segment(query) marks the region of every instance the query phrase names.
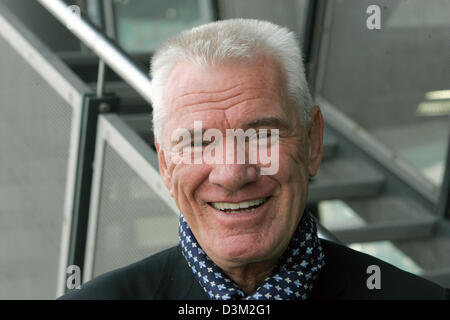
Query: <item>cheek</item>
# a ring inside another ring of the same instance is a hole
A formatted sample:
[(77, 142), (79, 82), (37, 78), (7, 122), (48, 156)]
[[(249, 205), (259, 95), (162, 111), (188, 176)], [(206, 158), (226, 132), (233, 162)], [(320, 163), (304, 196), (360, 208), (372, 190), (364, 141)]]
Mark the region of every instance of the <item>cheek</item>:
[(293, 179), (301, 177), (303, 179), (307, 177), (308, 167), (308, 160), (306, 144), (305, 144), (300, 141), (288, 141), (284, 142), (280, 142), (279, 152), (280, 152), (279, 158), (280, 160), (280, 171), (285, 171), (288, 176)]
[[(299, 210), (301, 211), (306, 202), (308, 182), (309, 174), (308, 176), (307, 158), (302, 147), (297, 144), (291, 143), (280, 146), (280, 169), (275, 178), (281, 186), (281, 201), (280, 206), (285, 207), (280, 209), (284, 212), (292, 212), (292, 215), (296, 216)], [(293, 217), (286, 217), (289, 219)]]
[(186, 206), (191, 206), (195, 205), (195, 196), (196, 192), (208, 176), (210, 170), (206, 165), (202, 165), (188, 164), (179, 163), (174, 165), (170, 168), (171, 176), (171, 184), (173, 191), (173, 196), (179, 207), (182, 211), (186, 209)]

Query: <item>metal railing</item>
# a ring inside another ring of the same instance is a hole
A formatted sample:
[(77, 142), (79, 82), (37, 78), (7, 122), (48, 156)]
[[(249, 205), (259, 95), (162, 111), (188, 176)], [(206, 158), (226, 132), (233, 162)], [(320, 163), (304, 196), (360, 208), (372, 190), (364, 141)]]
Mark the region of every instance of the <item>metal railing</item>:
[(36, 0), (62, 23), (103, 61), (144, 98), (147, 102), (151, 104), (150, 87), (151, 82), (149, 77), (138, 68), (127, 55), (104, 35), (75, 13), (61, 0)]

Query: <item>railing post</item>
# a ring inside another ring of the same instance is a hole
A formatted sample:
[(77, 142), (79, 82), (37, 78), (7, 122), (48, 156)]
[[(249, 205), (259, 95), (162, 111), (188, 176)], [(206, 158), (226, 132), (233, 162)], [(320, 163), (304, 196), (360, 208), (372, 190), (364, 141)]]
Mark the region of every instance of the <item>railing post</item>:
[(441, 185), (441, 189), (438, 207), (438, 212), (440, 216), (446, 219), (450, 220), (450, 129), (449, 131), (447, 141), (447, 151), (445, 163), (444, 173), (443, 180)]
[[(98, 98), (94, 95), (86, 95), (84, 99), (84, 104), (82, 114), (80, 136), (80, 141), (78, 153), (75, 183), (74, 198), (67, 265), (66, 267), (73, 265), (78, 266), (82, 275), (84, 263), (90, 201), (93, 170), (98, 117), (100, 113), (116, 111), (119, 100), (117, 96), (109, 94)], [(67, 285), (64, 289), (66, 292)]]

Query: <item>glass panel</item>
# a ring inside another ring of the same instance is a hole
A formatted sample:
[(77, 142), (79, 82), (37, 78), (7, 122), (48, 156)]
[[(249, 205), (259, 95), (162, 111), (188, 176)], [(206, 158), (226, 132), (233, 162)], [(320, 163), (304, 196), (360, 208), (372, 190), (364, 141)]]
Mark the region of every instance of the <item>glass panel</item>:
[(273, 0), (227, 0), (225, 1), (219, 1), (219, 11), (221, 19), (243, 18), (248, 19), (258, 19), (268, 21), (286, 27), (292, 31), (295, 32), (300, 42), (302, 49), (306, 49), (308, 38), (309, 35), (305, 34), (308, 30), (308, 17), (310, 6), (310, 0), (284, 0), (275, 6)]
[(63, 217), (63, 213), (72, 120), (72, 109), (50, 85), (0, 36), (0, 225), (0, 299), (55, 299), (56, 293), (57, 279)]
[(152, 51), (168, 38), (176, 34), (182, 30), (210, 21), (212, 16), (210, 6), (208, 1), (194, 0), (190, 1), (174, 0), (115, 0), (114, 5), (116, 24), (118, 42), (122, 45), (125, 50), (132, 52), (145, 52)]
[(105, 150), (102, 178), (95, 251), (93, 276), (130, 264), (177, 244), (178, 240), (178, 219), (176, 215), (118, 154), (107, 143)]
[(447, 15), (450, 10), (450, 2), (443, 0), (377, 1), (380, 11), (380, 29), (368, 29), (367, 22), (370, 16), (366, 11), (373, 1), (339, 0), (330, 3), (331, 16), (326, 56), (325, 60), (320, 62), (324, 67), (322, 78), (316, 85), (319, 93), (402, 157), (438, 187), (442, 184), (449, 126), (450, 104), (449, 40), (450, 22)]

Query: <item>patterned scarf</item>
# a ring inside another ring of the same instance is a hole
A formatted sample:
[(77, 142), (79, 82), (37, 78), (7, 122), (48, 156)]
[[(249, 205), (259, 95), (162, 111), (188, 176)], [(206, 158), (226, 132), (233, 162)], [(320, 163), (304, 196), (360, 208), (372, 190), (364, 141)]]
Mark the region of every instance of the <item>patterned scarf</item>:
[(180, 214), (179, 236), (183, 255), (199, 283), (211, 299), (226, 300), (306, 300), (311, 292), (314, 280), (325, 263), (325, 257), (318, 237), (315, 223), (309, 212), (305, 212), (299, 223), (287, 248), (280, 258), (272, 272), (252, 294), (248, 296), (207, 256), (198, 243), (184, 217)]

